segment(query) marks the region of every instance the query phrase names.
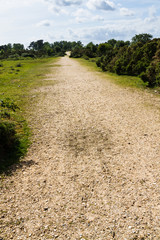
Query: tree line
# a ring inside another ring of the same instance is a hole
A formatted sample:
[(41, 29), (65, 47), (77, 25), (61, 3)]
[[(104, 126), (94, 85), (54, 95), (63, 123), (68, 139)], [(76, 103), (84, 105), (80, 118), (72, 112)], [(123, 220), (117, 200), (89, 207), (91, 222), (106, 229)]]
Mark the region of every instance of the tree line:
[(152, 35), (146, 33), (144, 34), (139, 34), (134, 36), (131, 41), (127, 41), (111, 39), (104, 43), (97, 44), (89, 43), (85, 47), (79, 46), (75, 47), (72, 51), (71, 56), (77, 58), (82, 57), (86, 59), (92, 58), (96, 59), (96, 63), (98, 67), (100, 67), (103, 71), (107, 71), (115, 73), (119, 75), (125, 75), (138, 76), (146, 83), (148, 87), (153, 87), (160, 86), (160, 38), (153, 39)]
[(140, 34), (134, 36), (131, 41), (127, 41), (111, 39), (106, 42), (98, 44), (91, 42), (85, 46), (79, 41), (59, 41), (53, 43), (45, 42), (42, 40), (32, 41), (26, 49), (23, 44), (18, 43), (1, 45), (0, 48), (0, 59), (10, 59), (33, 58), (49, 57), (58, 56), (64, 56), (67, 51), (71, 51), (71, 56), (69, 57), (90, 59), (91, 58), (95, 60), (98, 67), (100, 67), (103, 71), (107, 71), (115, 73), (121, 75), (125, 75), (138, 76), (145, 82), (148, 87), (160, 86), (160, 38), (153, 39), (152, 35), (146, 33)]
[(52, 43), (46, 42), (45, 42), (42, 40), (38, 40), (36, 41), (32, 41), (26, 49), (23, 44), (18, 43), (1, 45), (0, 48), (0, 59), (10, 59), (31, 58), (49, 57), (56, 56), (64, 56), (66, 51), (70, 51), (75, 48), (83, 46), (82, 45), (82, 44), (79, 40), (78, 42), (72, 41), (74, 42), (66, 41), (61, 41)]

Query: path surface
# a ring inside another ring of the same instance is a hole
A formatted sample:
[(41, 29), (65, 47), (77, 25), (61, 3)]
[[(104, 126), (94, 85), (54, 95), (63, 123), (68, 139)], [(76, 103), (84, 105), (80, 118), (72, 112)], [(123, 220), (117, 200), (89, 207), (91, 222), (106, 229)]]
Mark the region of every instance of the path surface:
[(160, 113), (158, 107), (160, 100), (151, 94), (121, 88), (101, 78), (101, 74), (90, 72), (74, 60), (64, 57), (59, 60), (59, 66), (53, 68), (53, 74), (46, 76), (57, 83), (52, 86), (40, 88), (41, 98), (32, 117), (32, 125), (34, 133), (34, 142), (27, 156), (21, 169), (17, 169), (15, 173), (4, 181), (0, 197), (1, 202), (0, 235), (1, 239), (7, 240), (11, 239), (18, 240), (49, 240), (54, 239), (65, 240), (69, 239), (74, 240), (108, 240), (115, 239), (120, 240), (139, 239), (160, 239), (160, 127)]

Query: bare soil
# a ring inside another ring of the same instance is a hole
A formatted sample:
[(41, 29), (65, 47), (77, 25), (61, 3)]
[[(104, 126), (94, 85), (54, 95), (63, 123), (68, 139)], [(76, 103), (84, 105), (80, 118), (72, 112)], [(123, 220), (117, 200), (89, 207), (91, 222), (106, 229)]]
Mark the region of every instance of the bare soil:
[(21, 161), (21, 168), (17, 168), (13, 174), (3, 180), (0, 196), (0, 207), (1, 211), (0, 220), (0, 239), (7, 240), (11, 239), (18, 240), (49, 240), (53, 239), (66, 240), (109, 240), (113, 239), (122, 240), (129, 240), (160, 239), (160, 108), (160, 98), (150, 93), (120, 87), (101, 77), (101, 73), (91, 72), (74, 60), (66, 57), (60, 59), (57, 66), (53, 68), (53, 74), (49, 74), (46, 79), (53, 80), (53, 85), (39, 88), (40, 99), (34, 107), (30, 121), (33, 131), (33, 143), (26, 157)]

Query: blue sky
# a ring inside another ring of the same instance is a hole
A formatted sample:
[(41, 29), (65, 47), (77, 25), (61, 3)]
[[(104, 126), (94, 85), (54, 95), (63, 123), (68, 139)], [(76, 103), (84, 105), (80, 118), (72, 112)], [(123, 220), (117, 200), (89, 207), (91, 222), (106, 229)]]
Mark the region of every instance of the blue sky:
[(73, 41), (82, 41), (82, 43), (86, 44), (90, 42), (98, 43), (106, 41), (113, 38), (117, 40), (130, 40), (135, 34), (144, 33), (149, 33), (153, 35), (153, 37), (160, 37), (160, 4), (159, 0), (90, 0), (0, 0), (0, 16), (1, 20), (0, 29), (0, 45), (10, 43), (22, 43), (28, 46), (31, 41), (35, 41), (42, 38), (45, 41), (53, 42), (62, 40)]

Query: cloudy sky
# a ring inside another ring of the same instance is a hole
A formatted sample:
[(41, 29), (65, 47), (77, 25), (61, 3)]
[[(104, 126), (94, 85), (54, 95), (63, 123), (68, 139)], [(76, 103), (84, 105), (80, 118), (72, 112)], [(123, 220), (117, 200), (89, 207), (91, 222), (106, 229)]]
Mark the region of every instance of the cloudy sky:
[(0, 0), (0, 45), (10, 43), (22, 43), (28, 46), (31, 41), (42, 39), (51, 43), (57, 41), (63, 40), (72, 41), (82, 41), (85, 45), (91, 41), (95, 43), (105, 42), (106, 41), (113, 38), (117, 40), (130, 40), (135, 34), (144, 33), (149, 33), (153, 35), (153, 37), (160, 37), (160, 0)]

